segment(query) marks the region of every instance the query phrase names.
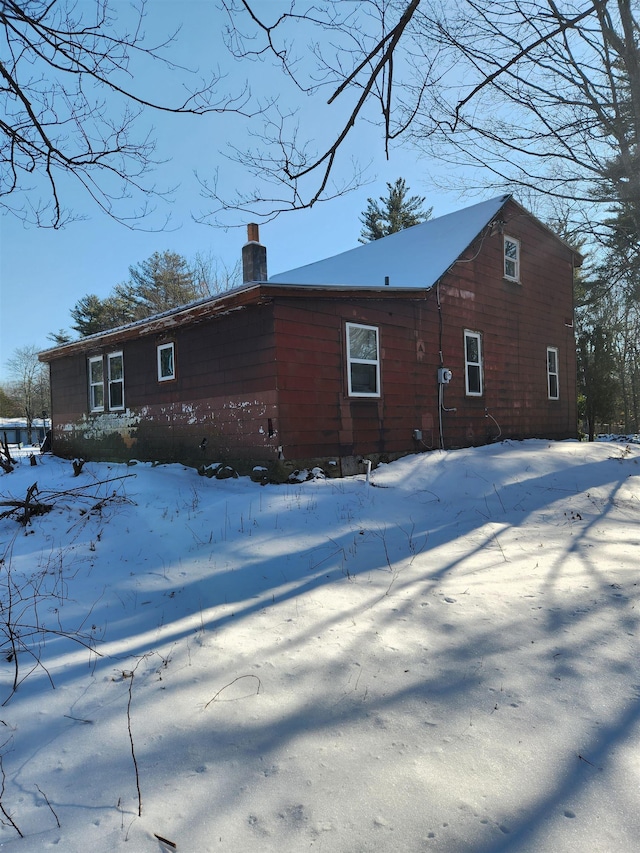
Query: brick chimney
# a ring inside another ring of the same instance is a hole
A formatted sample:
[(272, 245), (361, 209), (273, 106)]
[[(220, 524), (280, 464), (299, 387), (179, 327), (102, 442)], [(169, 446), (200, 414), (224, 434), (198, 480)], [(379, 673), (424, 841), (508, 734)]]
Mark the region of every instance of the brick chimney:
[(242, 249), (243, 282), (265, 282), (267, 279), (267, 271), (266, 248), (259, 243), (259, 226), (255, 223), (250, 223), (247, 227), (247, 242)]

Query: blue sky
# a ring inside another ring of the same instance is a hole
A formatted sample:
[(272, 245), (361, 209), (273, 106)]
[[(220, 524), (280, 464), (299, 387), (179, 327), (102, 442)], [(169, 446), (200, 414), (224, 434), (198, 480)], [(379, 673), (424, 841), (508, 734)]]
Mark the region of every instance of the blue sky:
[[(9, 215), (0, 216), (0, 382), (7, 381), (6, 363), (18, 346), (33, 345), (43, 349), (51, 345), (46, 334), (71, 326), (70, 309), (87, 292), (103, 297), (117, 284), (128, 279), (128, 267), (148, 258), (155, 251), (172, 250), (192, 260), (197, 253), (212, 254), (232, 268), (246, 239), (245, 224), (253, 219), (248, 214), (235, 220), (241, 227), (220, 228), (199, 224), (193, 218), (208, 209), (193, 172), (210, 177), (218, 169), (221, 187), (230, 194), (238, 187), (253, 187), (254, 179), (238, 165), (229, 162), (222, 153), (230, 144), (241, 148), (249, 142), (249, 134), (258, 130), (257, 119), (247, 124), (231, 116), (215, 115), (198, 119), (154, 116), (159, 157), (168, 161), (159, 167), (155, 177), (161, 186), (179, 186), (170, 209), (172, 223), (169, 230), (158, 232), (132, 231), (100, 212), (73, 186), (66, 201), (88, 217), (59, 231), (26, 227)], [(403, 176), (413, 192), (425, 196), (436, 217), (475, 201), (434, 190), (429, 175), (439, 167), (421, 160), (415, 151), (397, 148), (386, 162), (379, 128), (367, 123), (356, 131), (341, 168), (346, 177), (352, 170), (351, 156), (358, 157), (361, 165), (367, 165), (368, 184), (346, 196), (305, 211), (287, 214), (261, 226), (261, 242), (267, 246), (269, 274), (309, 263), (357, 246), (361, 225), (358, 219), (369, 197), (384, 194), (386, 182)], [(166, 34), (183, 25), (173, 56), (202, 71), (218, 66), (226, 75), (226, 88), (241, 88), (247, 78), (255, 92), (264, 96), (283, 91), (282, 75), (264, 63), (239, 63), (227, 56), (219, 35), (225, 19), (212, 0), (156, 0), (148, 6), (147, 31), (151, 34)], [(299, 116), (301, 130), (321, 146), (322, 136), (329, 129), (324, 98), (308, 98)], [(153, 89), (155, 79), (138, 75), (135, 83)]]

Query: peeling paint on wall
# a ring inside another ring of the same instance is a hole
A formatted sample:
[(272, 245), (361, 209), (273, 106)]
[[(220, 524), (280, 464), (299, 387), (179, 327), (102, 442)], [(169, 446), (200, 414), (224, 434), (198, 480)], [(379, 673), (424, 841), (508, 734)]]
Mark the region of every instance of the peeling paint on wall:
[(90, 415), (84, 413), (77, 421), (64, 423), (55, 422), (55, 429), (64, 433), (74, 433), (80, 435), (84, 440), (93, 441), (102, 439), (107, 435), (115, 433), (120, 434), (123, 440), (131, 438), (130, 431), (134, 430), (140, 423), (140, 413), (135, 413), (130, 408), (123, 412), (109, 412)]
[(277, 457), (278, 432), (277, 425), (276, 392), (267, 392), (261, 397), (215, 397), (188, 403), (181, 402), (129, 408), (125, 412), (82, 414), (76, 421), (54, 422), (54, 438), (59, 452), (95, 458), (126, 458), (131, 450), (135, 448), (136, 458), (147, 459), (161, 458), (188, 461), (224, 458), (226, 456), (254, 456), (257, 452), (266, 459)]

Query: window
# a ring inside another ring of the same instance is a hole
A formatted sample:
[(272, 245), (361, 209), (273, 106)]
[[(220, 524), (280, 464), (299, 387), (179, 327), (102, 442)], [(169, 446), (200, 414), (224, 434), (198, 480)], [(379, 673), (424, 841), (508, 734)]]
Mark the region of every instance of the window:
[(380, 397), (380, 373), (378, 327), (346, 323), (348, 379), (348, 392), (350, 396), (373, 397)]
[(514, 238), (504, 235), (504, 277), (515, 282), (520, 280), (520, 241)]
[(106, 355), (107, 369), (105, 377), (104, 356), (95, 356), (88, 359), (89, 387), (89, 404), (91, 412), (101, 412), (105, 410), (105, 378), (107, 382), (107, 397), (108, 409), (115, 411), (124, 409), (124, 386), (123, 355), (122, 351)]
[(167, 344), (159, 345), (157, 351), (158, 381), (163, 381), (175, 379), (175, 364), (174, 343)]
[(554, 347), (547, 347), (547, 369), (548, 395), (549, 399), (555, 400), (559, 399), (559, 386), (558, 363), (558, 349)]
[(104, 411), (104, 384), (103, 361), (102, 356), (89, 358), (88, 363), (89, 385), (89, 395), (90, 411)]
[(466, 394), (472, 396), (481, 396), (483, 393), (481, 336), (478, 332), (465, 331), (464, 335), (465, 355), (465, 386)]
[(108, 366), (109, 410), (119, 410), (124, 409), (124, 385), (123, 362), (123, 355), (121, 351), (116, 353), (112, 353), (107, 356)]

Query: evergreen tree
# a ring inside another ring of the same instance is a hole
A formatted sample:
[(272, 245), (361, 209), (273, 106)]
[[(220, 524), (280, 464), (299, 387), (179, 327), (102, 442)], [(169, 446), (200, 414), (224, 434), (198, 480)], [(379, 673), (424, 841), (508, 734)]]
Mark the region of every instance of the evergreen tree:
[(415, 195), (409, 196), (409, 190), (403, 178), (398, 178), (394, 184), (387, 182), (388, 194), (376, 200), (369, 198), (367, 202), (367, 207), (360, 218), (363, 227), (359, 241), (364, 243), (376, 240), (425, 221), (431, 217), (432, 208), (423, 211), (422, 207), (426, 198)]
[(635, 223), (636, 219), (632, 204), (621, 203), (613, 212), (614, 216), (606, 222), (611, 232), (606, 244), (606, 251), (598, 269), (599, 284), (597, 301), (594, 307), (612, 337), (616, 362), (616, 379), (620, 392), (620, 410), (626, 431), (637, 432), (640, 428), (640, 239)]
[(78, 332), (80, 336), (84, 337), (119, 326), (136, 319), (133, 302), (122, 286), (118, 286), (111, 295), (102, 300), (96, 294), (89, 294), (81, 298), (70, 312), (72, 317), (75, 322), (71, 328)]
[(71, 328), (79, 333), (82, 338), (107, 328), (103, 325), (103, 312), (102, 301), (96, 294), (87, 294), (78, 301), (70, 313), (75, 323)]
[(206, 295), (195, 283), (193, 273), (184, 257), (174, 252), (166, 251), (161, 253), (156, 252), (147, 260), (129, 268), (130, 279), (121, 292), (124, 299), (131, 299), (137, 320), (187, 303)]
[[(193, 270), (184, 257), (174, 252), (166, 251), (154, 253), (149, 259), (129, 267), (130, 279), (116, 286), (108, 297), (101, 299), (95, 294), (87, 294), (79, 300), (70, 312), (74, 323), (71, 328), (83, 337), (123, 325), (182, 305), (208, 295), (210, 285), (197, 264)], [(56, 343), (67, 343), (66, 333), (62, 330), (49, 336)]]
[(7, 418), (20, 417), (20, 406), (11, 393), (4, 390), (4, 388), (0, 387), (0, 417)]
[(617, 419), (617, 404), (619, 397), (619, 384), (613, 333), (609, 323), (600, 321), (593, 324), (592, 328), (580, 334), (577, 343), (578, 369), (578, 386), (585, 399), (585, 412), (588, 428), (588, 441), (594, 441), (596, 425)]
[(66, 329), (61, 328), (56, 332), (51, 332), (47, 335), (47, 339), (53, 342), (54, 346), (61, 346), (68, 343), (72, 342), (72, 337)]
[[(640, 287), (639, 240), (629, 212), (622, 204), (611, 210), (611, 216), (605, 223), (610, 233), (603, 248), (595, 254), (588, 252), (584, 266), (574, 269), (574, 292), (580, 420), (585, 423), (589, 439), (593, 440), (596, 430), (606, 423), (618, 423), (625, 432), (638, 431), (640, 414)], [(547, 224), (576, 251), (584, 254), (587, 238), (584, 233), (568, 227), (569, 212), (565, 211)]]

